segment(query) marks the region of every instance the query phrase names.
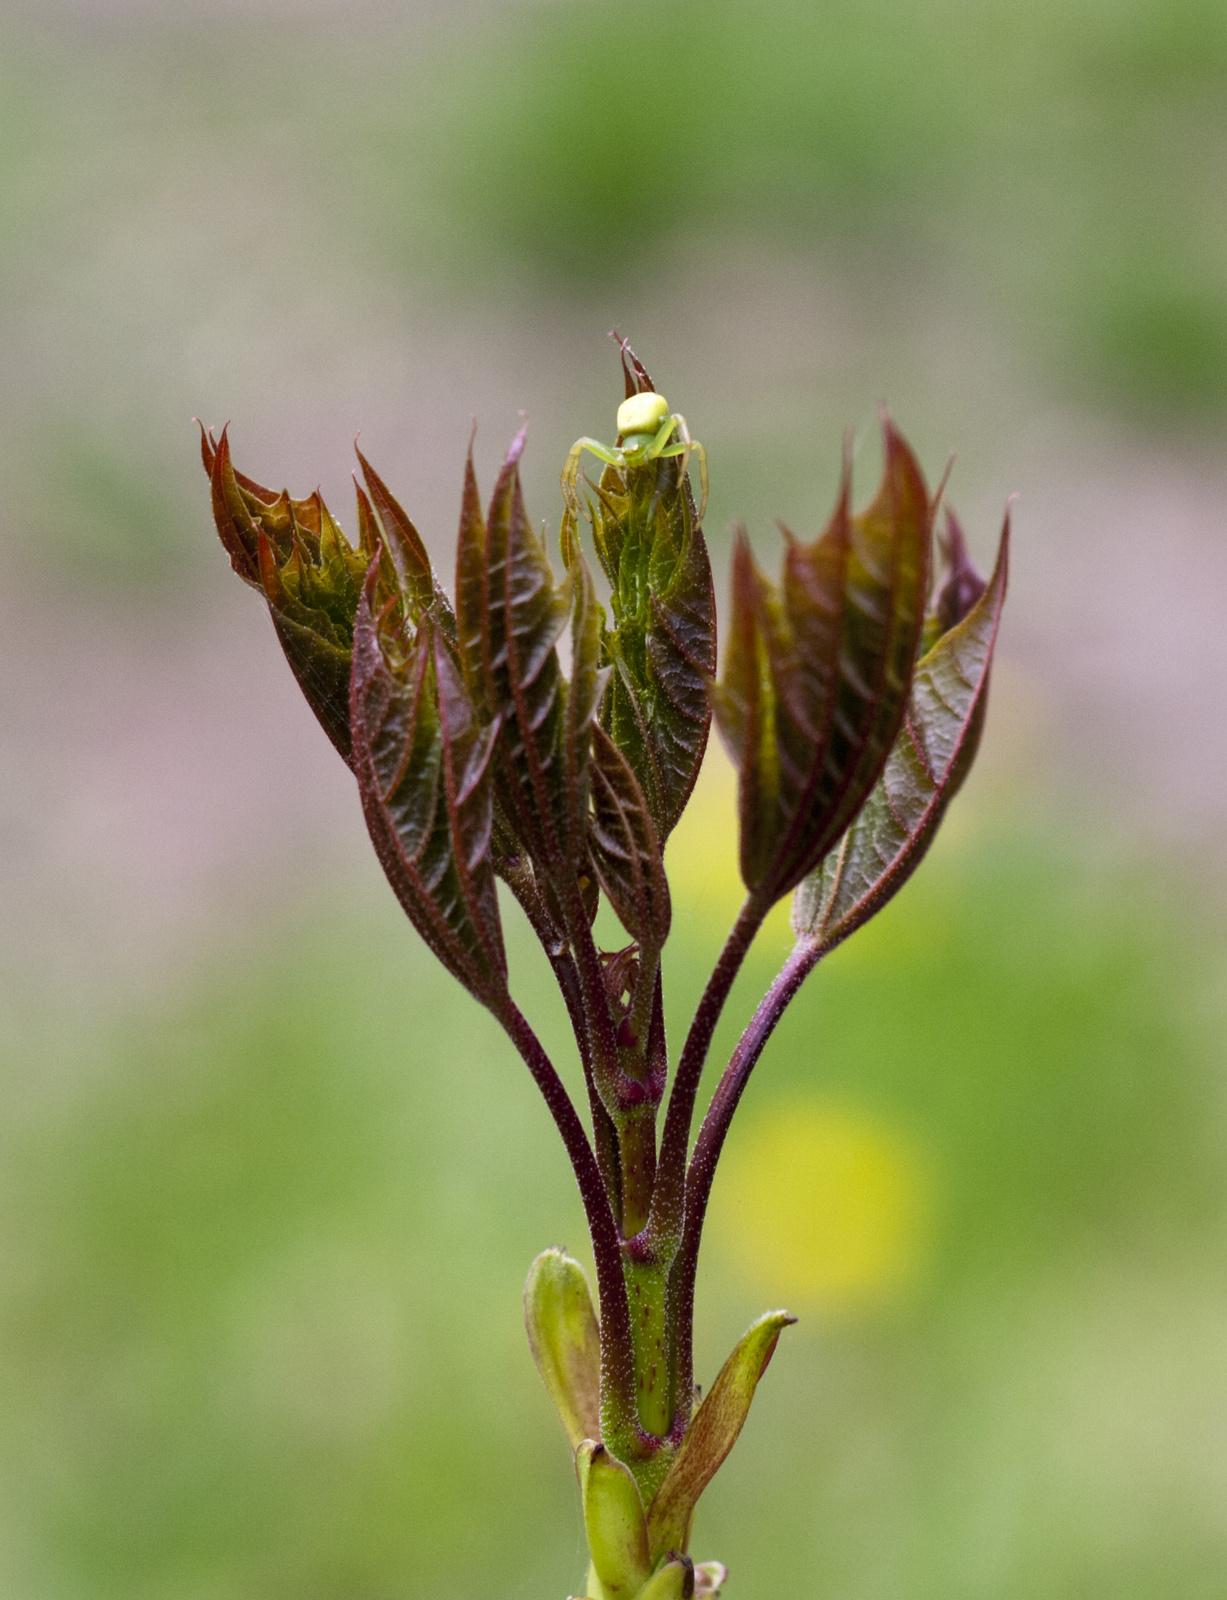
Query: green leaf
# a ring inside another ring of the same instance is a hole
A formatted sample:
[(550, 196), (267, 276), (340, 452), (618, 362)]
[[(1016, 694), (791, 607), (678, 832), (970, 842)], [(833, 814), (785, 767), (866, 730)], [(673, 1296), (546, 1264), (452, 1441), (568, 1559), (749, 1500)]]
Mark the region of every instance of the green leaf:
[(524, 1292), (524, 1313), (529, 1342), (538, 1370), (557, 1409), (573, 1449), (585, 1440), (600, 1437), (600, 1343), (599, 1326), (586, 1276), (580, 1264), (560, 1250), (550, 1248), (537, 1257), (531, 1266)]
[[(951, 801), (967, 775), (977, 749), (986, 709), (991, 663), (1007, 586), (1009, 527), (1008, 513), (995, 569), (989, 583), (961, 621), (956, 621), (921, 660), (915, 674), (907, 718), (877, 786), (841, 841), (800, 886), (794, 898), (793, 926), (799, 940), (828, 951), (868, 920), (903, 886), (924, 856)], [(953, 617), (977, 585), (964, 548), (949, 542), (951, 579), (943, 594), (955, 594), (945, 614)]]
[[(597, 663), (588, 642), (596, 627), (590, 581), (574, 567), (562, 586), (555, 583), (545, 551), (526, 518), (518, 467), (526, 436), (522, 429), (508, 452), (483, 522), (470, 460), (467, 468), (457, 562), (457, 612), (459, 653), (469, 688), (484, 720), (499, 727), (495, 769), (498, 800), (513, 833), (528, 851), (539, 877), (573, 880), (586, 852), (588, 738), (595, 703)], [(573, 641), (578, 650), (573, 698), (561, 670), (555, 645), (574, 616)]]
[(745, 885), (762, 905), (771, 905), (810, 872), (843, 833), (875, 785), (902, 723), (920, 637), (929, 580), (931, 510), (919, 465), (889, 421), (885, 423), (885, 471), (879, 494), (865, 512), (850, 516), (848, 473), (827, 532), (808, 547), (787, 532), (782, 585), (774, 585), (758, 570), (743, 532), (734, 546), (732, 623), (723, 679), (712, 692), (718, 724), (739, 771), (740, 863)]
[(781, 1311), (766, 1314), (752, 1325), (723, 1366), (706, 1398), (701, 1402), (649, 1510), (649, 1542), (654, 1560), (672, 1549), (686, 1550), (695, 1509), (702, 1493), (731, 1450), (743, 1426), (757, 1386), (773, 1354), (782, 1328), (797, 1321), (791, 1314)]
[(653, 958), (663, 948), (670, 927), (671, 907), (660, 842), (644, 794), (627, 759), (599, 725), (593, 732), (591, 772), (592, 810), (590, 837), (591, 858), (602, 888), (630, 937)]
[[(605, 659), (615, 668), (601, 708), (601, 723), (628, 760), (643, 788), (662, 847), (678, 820), (696, 781), (711, 724), (707, 685), (716, 668), (716, 612), (709, 556), (687, 483), (682, 476), (680, 458), (664, 458), (636, 468), (607, 467), (588, 501), (597, 555), (611, 589), (612, 625), (606, 628), (603, 643)], [(622, 340), (626, 395), (655, 390), (649, 375)], [(564, 551), (575, 532), (564, 523)]]
[(610, 1600), (633, 1600), (652, 1573), (648, 1552), (648, 1529), (638, 1488), (628, 1468), (608, 1451), (604, 1445), (590, 1439), (582, 1442), (575, 1453), (583, 1504), (584, 1519), (592, 1565)]
[(495, 1009), (506, 992), (506, 966), (491, 858), (493, 798), (488, 768), (497, 727), (479, 722), (440, 624), (427, 612), (414, 632), (388, 611), (376, 616), (372, 605), (379, 573), (373, 563), (356, 618), (350, 702), (354, 765), (368, 827), (380, 862), (400, 903), (432, 951), (472, 994)]

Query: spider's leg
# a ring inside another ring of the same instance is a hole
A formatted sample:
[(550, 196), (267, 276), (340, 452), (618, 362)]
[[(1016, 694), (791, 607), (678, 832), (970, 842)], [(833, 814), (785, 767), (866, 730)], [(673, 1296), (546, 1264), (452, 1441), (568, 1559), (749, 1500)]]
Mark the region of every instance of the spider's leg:
[(577, 487), (580, 456), (585, 449), (611, 465), (618, 466), (624, 465), (622, 452), (602, 445), (599, 441), (586, 437), (581, 437), (571, 447), (561, 477), (564, 500), (574, 516), (578, 517), (582, 513)]
[(700, 442), (692, 440), (690, 446), (692, 453), (697, 457), (699, 465), (700, 489), (700, 503), (697, 514), (697, 523), (701, 525), (707, 508), (709, 489), (707, 456), (704, 447)]
[(691, 453), (698, 457), (700, 474), (700, 503), (697, 514), (697, 521), (701, 524), (706, 510), (708, 495), (708, 478), (706, 453), (703, 446), (691, 437), (685, 418), (678, 413), (668, 420), (675, 425), (681, 442), (661, 451), (662, 455), (682, 457), (681, 476), (684, 480), (688, 470)]

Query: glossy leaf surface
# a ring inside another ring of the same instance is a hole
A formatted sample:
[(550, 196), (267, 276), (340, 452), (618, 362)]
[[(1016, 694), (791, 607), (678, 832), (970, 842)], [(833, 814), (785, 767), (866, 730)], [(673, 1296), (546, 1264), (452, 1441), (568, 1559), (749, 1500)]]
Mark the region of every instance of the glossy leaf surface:
[(827, 951), (868, 920), (902, 887), (924, 856), (950, 802), (965, 779), (977, 749), (986, 707), (991, 663), (1007, 586), (1009, 525), (1007, 517), (995, 569), (986, 589), (971, 567), (961, 540), (948, 546), (951, 578), (943, 594), (962, 594), (962, 602), (951, 601), (945, 614), (953, 616), (978, 585), (983, 591), (964, 617), (944, 632), (916, 668), (907, 717), (878, 784), (842, 840), (798, 890), (794, 899), (793, 925), (799, 939)]
[(702, 1400), (649, 1510), (649, 1541), (654, 1560), (672, 1549), (684, 1550), (688, 1542), (691, 1521), (700, 1496), (729, 1453), (741, 1431), (758, 1384), (772, 1356), (782, 1329), (797, 1319), (783, 1311), (765, 1314), (750, 1327), (722, 1368), (706, 1397)]
[(433, 952), (476, 997), (493, 1006), (505, 991), (506, 967), (491, 858), (493, 795), (488, 770), (497, 724), (480, 725), (441, 626), (428, 613), (413, 633), (372, 613), (377, 574), (374, 566), (365, 586), (356, 621), (350, 705), (354, 765), (368, 827), (380, 862), (403, 908)]
[(600, 1437), (600, 1346), (599, 1325), (583, 1266), (563, 1252), (553, 1248), (538, 1256), (530, 1269), (524, 1292), (525, 1321), (530, 1345), (539, 1372), (555, 1404), (573, 1449), (586, 1439)]
[(902, 722), (920, 638), (929, 581), (931, 511), (923, 478), (910, 449), (887, 421), (883, 483), (870, 507), (851, 516), (847, 473), (830, 526), (811, 546), (788, 534), (782, 583), (776, 586), (759, 571), (743, 533), (733, 549), (732, 623), (723, 679), (713, 692), (719, 727), (739, 771), (740, 856), (743, 881), (763, 905), (773, 903), (810, 872), (842, 834), (876, 782)]

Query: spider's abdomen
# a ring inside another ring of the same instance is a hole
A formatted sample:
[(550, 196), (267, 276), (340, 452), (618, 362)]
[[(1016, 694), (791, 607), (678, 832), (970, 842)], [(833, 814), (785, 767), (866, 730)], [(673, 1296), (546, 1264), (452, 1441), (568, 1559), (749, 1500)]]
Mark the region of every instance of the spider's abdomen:
[(623, 401), (617, 411), (617, 427), (620, 435), (639, 434), (654, 435), (669, 414), (668, 404), (663, 396), (652, 392), (644, 392), (630, 397)]

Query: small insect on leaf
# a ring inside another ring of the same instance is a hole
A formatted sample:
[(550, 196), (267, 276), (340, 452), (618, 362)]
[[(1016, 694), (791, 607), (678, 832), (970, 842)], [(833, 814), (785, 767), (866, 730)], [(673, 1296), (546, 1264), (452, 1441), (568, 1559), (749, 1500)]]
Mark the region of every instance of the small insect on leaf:
[(491, 856), (493, 796), (488, 767), (498, 724), (480, 725), (449, 643), (433, 613), (427, 613), (414, 631), (372, 611), (379, 570), (373, 561), (356, 618), (350, 704), (354, 765), (368, 828), (380, 862), (401, 905), (432, 951), (472, 994), (494, 1008), (506, 992), (506, 965)]
[(743, 533), (734, 547), (731, 628), (723, 679), (712, 692), (718, 724), (739, 772), (741, 874), (752, 895), (766, 908), (809, 873), (845, 830), (874, 786), (902, 723), (920, 638), (929, 580), (931, 510), (920, 466), (889, 420), (884, 424), (885, 470), (879, 494), (863, 513), (850, 515), (848, 471), (826, 533), (807, 546), (787, 532), (782, 585), (775, 585), (760, 572)]
[[(710, 560), (679, 457), (655, 459), (639, 466), (607, 466), (589, 503), (596, 552), (611, 589), (612, 622), (603, 639), (604, 656), (614, 669), (601, 709), (601, 724), (627, 759), (642, 785), (662, 847), (678, 820), (695, 784), (711, 724), (707, 684), (716, 667), (716, 615)], [(625, 342), (620, 340), (627, 396), (618, 418), (646, 426), (662, 409), (648, 373)]]
[[(799, 941), (826, 952), (872, 917), (904, 884), (922, 860), (949, 805), (969, 771), (977, 749), (986, 709), (991, 663), (1006, 592), (1008, 569), (1009, 521), (1007, 514), (996, 565), (986, 588), (971, 564), (956, 521), (945, 551), (950, 574), (939, 594), (937, 612), (956, 618), (917, 665), (906, 720), (877, 785), (841, 841), (796, 891), (792, 925)], [(959, 610), (978, 589), (979, 595), (960, 619)]]

